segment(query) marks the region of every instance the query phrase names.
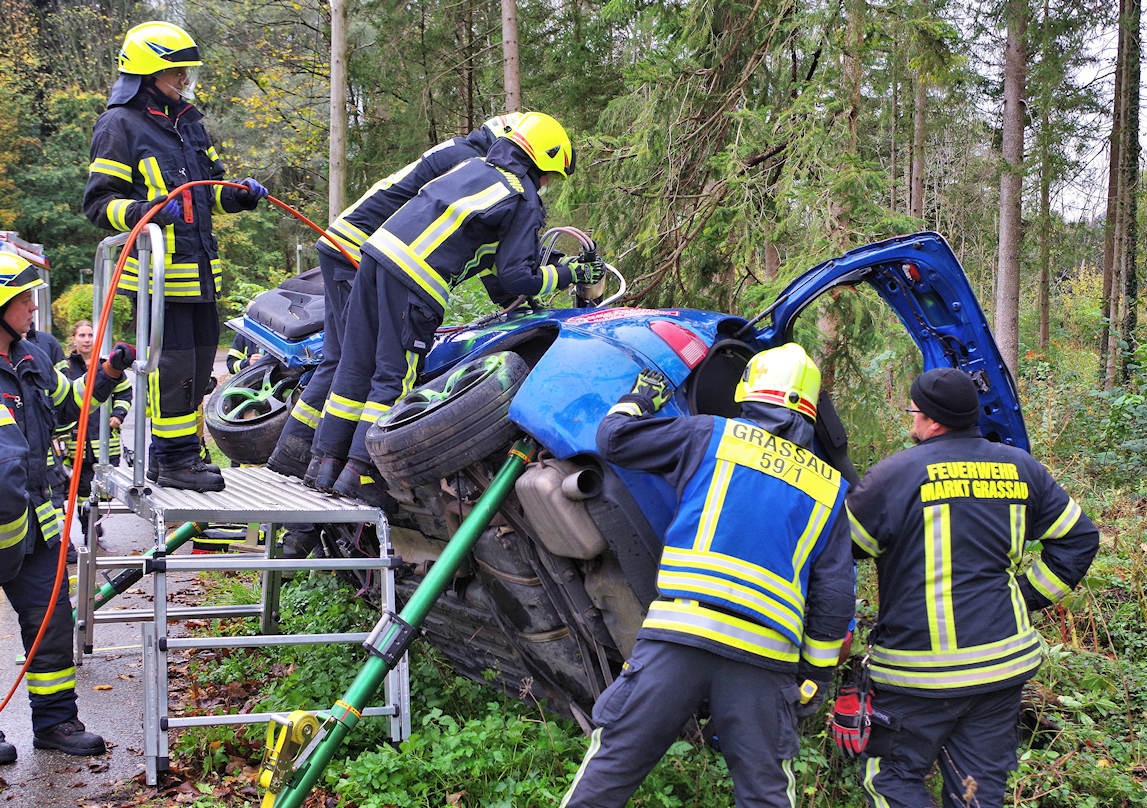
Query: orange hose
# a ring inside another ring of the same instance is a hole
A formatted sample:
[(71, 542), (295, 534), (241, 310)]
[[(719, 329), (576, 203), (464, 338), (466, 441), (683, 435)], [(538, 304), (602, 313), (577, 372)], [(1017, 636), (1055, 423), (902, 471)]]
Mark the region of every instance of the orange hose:
[[(73, 460), (73, 472), (69, 484), (55, 580), (44, 617), (33, 643), (15, 680), (0, 706), (1, 713), (11, 700), (28, 670), (54, 613), (56, 602), (66, 571), (66, 557), (70, 542), (70, 526), (74, 517), (80, 476), (78, 472), (84, 459), (87, 437), (88, 417), (98, 362), (94, 361), (95, 353), (89, 366), (77, 424), (76, 454)], [(95, 345), (101, 345), (109, 321), (116, 292), (131, 246), (162, 205), (156, 202), (132, 229), (115, 265), (95, 332)], [(164, 204), (191, 187), (209, 185), (247, 189), (242, 184), (228, 181), (202, 180), (185, 183), (172, 190), (164, 200)], [(267, 196), (268, 201), (297, 218), (321, 235), (326, 231), (297, 210), (272, 196)], [(355, 268), (359, 264), (341, 245), (331, 241)]]

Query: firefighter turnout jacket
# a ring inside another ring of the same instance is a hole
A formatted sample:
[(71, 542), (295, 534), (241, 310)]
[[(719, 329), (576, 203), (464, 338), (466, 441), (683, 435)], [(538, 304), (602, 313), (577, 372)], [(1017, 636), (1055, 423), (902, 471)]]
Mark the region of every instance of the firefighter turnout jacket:
[(815, 678), (826, 679), (835, 665), (854, 610), (854, 579), (843, 498), (848, 485), (838, 472), (812, 451), (812, 425), (798, 413), (770, 405), (748, 401), (740, 418), (729, 419), (707, 415), (675, 418), (648, 417), (624, 396), (599, 426), (597, 446), (605, 459), (620, 466), (658, 473), (676, 488), (679, 506), (666, 532), (657, 580), (660, 598), (652, 603), (638, 636), (696, 647), (731, 659), (781, 671), (815, 671)]
[[(1045, 608), (1068, 594), (1083, 578), (1098, 548), (1098, 533), (1090, 519), (1038, 461), (1022, 450), (986, 440), (973, 428), (938, 435), (879, 462), (848, 495), (847, 504), (856, 554), (875, 557), (879, 581), (879, 615), (871, 640), (871, 678), (883, 688), (936, 698), (999, 690), (1029, 679), (1041, 664), (1041, 638), (1029, 621), (1029, 610)], [(1039, 559), (1023, 569), (1025, 549), (1039, 549)]]
[(5, 400), (5, 406), (0, 406), (0, 584), (6, 581), (10, 570), (17, 569), (24, 551), (23, 543), (28, 533), (28, 502), (27, 498), (28, 444), (15, 419), (10, 408)]
[[(11, 497), (4, 493), (5, 504), (0, 520), (0, 549), (21, 545), (24, 553), (31, 553), (34, 548), (33, 541), (38, 534), (51, 545), (59, 541), (62, 517), (53, 501), (53, 484), (56, 476), (51, 468), (51, 441), (59, 422), (78, 418), (84, 390), (84, 378), (72, 381), (51, 365), (47, 356), (36, 346), (23, 339), (13, 343), (8, 357), (0, 356), (0, 395), (5, 413), (0, 429), (5, 434), (3, 468), (9, 465), (8, 445), (15, 446), (14, 457), (24, 456), (21, 468), (12, 474), (12, 480), (23, 474), (24, 486)], [(93, 409), (110, 395), (116, 381), (107, 376), (101, 366), (97, 373), (92, 399)], [(24, 503), (25, 518), (6, 513), (12, 501)], [(0, 583), (5, 581), (5, 569), (0, 567)], [(17, 433), (13, 434), (8, 424), (15, 424)], [(5, 491), (10, 481), (5, 473)]]
[[(177, 187), (190, 181), (223, 180), (224, 168), (204, 124), (201, 111), (185, 101), (161, 103), (146, 87), (126, 101), (114, 95), (94, 126), (89, 176), (83, 199), (84, 213), (95, 226), (117, 231), (129, 231), (152, 206)], [(215, 301), (220, 290), (221, 272), (217, 242), (212, 230), (212, 214), (253, 209), (259, 199), (236, 188), (204, 185), (187, 189), (180, 197), (182, 216), (165, 228), (165, 299), (183, 302)], [(136, 292), (139, 285), (139, 270), (133, 246), (119, 284), (120, 291)]]
[(469, 159), (421, 188), (416, 197), (396, 211), (365, 243), (362, 249), (426, 302), (441, 323), (452, 287), (492, 266), (500, 285), (507, 294), (544, 295), (569, 285), (572, 280), (568, 268), (539, 264), (539, 231), (545, 222), (545, 211), (538, 192), (535, 170), (526, 155), (511, 141), (502, 137), (492, 145), (486, 158)]
[[(110, 416), (119, 418), (121, 424), (126, 418), (132, 402), (133, 396), (131, 379), (125, 374), (115, 383), (112, 395)], [(96, 463), (100, 443), (99, 412), (92, 412), (89, 417), (86, 435), (87, 446), (82, 461), (86, 463)], [(72, 352), (64, 361), (57, 363), (56, 367), (71, 381), (79, 380), (82, 385), (88, 372), (88, 364), (78, 352)], [(71, 463), (76, 453), (77, 420), (61, 423), (57, 432), (63, 436), (65, 458)], [(108, 441), (108, 455), (112, 464), (117, 464), (122, 452), (120, 430), (111, 430)]]
[(316, 245), (319, 252), (337, 260), (344, 271), (353, 273), (354, 269), (335, 245), (342, 246), (357, 262), (361, 261), (361, 247), (375, 231), (406, 202), (414, 197), (425, 184), (440, 176), (467, 159), (485, 156), (496, 137), (486, 126), (481, 126), (464, 137), (456, 137), (438, 144), (426, 151), (416, 160), (375, 183), (330, 225)]

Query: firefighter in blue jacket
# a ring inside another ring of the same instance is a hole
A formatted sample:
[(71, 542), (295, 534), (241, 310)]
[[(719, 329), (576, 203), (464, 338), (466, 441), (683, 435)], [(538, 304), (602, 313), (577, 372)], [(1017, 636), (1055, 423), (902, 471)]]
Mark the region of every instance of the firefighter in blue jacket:
[[(1042, 641), (1029, 619), (1029, 612), (1050, 606), (1070, 592), (1084, 576), (1098, 548), (1098, 532), (1090, 519), (1038, 461), (1022, 450), (986, 440), (977, 429), (980, 408), (976, 385), (966, 373), (952, 367), (923, 372), (911, 385), (912, 440), (918, 444), (877, 463), (848, 495), (847, 504), (857, 555), (876, 558), (879, 595), (878, 621), (870, 638), (870, 672), (876, 716), (864, 756), (863, 783), (870, 805), (912, 808), (933, 804), (925, 779), (937, 761), (943, 776), (943, 806), (966, 806), (968, 792), (985, 808), (1003, 805), (1008, 772), (1014, 769), (1022, 685), (1042, 664)], [(1040, 558), (1024, 568), (1024, 551), (1039, 546)]]
[(430, 148), (416, 160), (375, 183), (358, 200), (339, 215), (316, 244), (324, 287), (324, 325), (323, 358), (294, 407), (267, 464), (270, 469), (288, 476), (303, 477), (312, 458), (312, 444), (342, 351), (349, 298), (357, 267), (337, 248), (342, 247), (357, 262), (361, 261), (363, 244), (376, 229), (404, 204), (415, 196), (421, 187), (467, 159), (485, 156), (496, 138), (509, 133), (521, 118), (520, 112), (494, 116), (465, 137), (456, 137)]
[(543, 295), (576, 282), (592, 284), (603, 276), (603, 263), (564, 258), (560, 264), (539, 266), (539, 230), (545, 223), (545, 211), (538, 192), (554, 175), (566, 177), (574, 170), (574, 152), (568, 136), (557, 120), (540, 112), (525, 112), (511, 132), (496, 139), (485, 159), (473, 157), (425, 186), (372, 234), (362, 247), (362, 260), (351, 292), (343, 351), (313, 446), (320, 459), (306, 479), (318, 489), (355, 498), (380, 508), (390, 503), (386, 485), (372, 467), (364, 435), (375, 420), (411, 389), (443, 318), (451, 287), (486, 270), (492, 260), (499, 286), (506, 294)]
[(630, 393), (622, 397), (598, 427), (597, 442), (602, 458), (616, 465), (660, 474), (677, 489), (678, 507), (666, 532), (657, 578), (658, 597), (650, 606), (632, 652), (619, 677), (600, 695), (593, 709), (594, 730), (586, 756), (561, 806), (622, 807), (693, 715), (708, 703), (711, 723), (732, 776), (737, 807), (795, 808), (792, 762), (799, 750), (798, 718), (815, 713), (828, 688), (854, 608), (852, 560), (843, 500), (848, 483), (812, 450), (820, 371), (799, 345), (790, 343), (753, 356), (734, 394), (743, 407), (740, 417), (729, 419), (706, 415), (669, 418), (650, 417), (672, 394), (663, 375), (643, 370)]
[[(41, 626), (55, 578), (61, 533), (61, 515), (53, 500), (52, 478), (49, 466), (50, 444), (58, 422), (77, 418), (83, 395), (83, 381), (71, 382), (50, 363), (45, 353), (24, 338), (32, 323), (36, 305), (32, 291), (44, 284), (34, 266), (13, 254), (0, 253), (0, 404), (0, 560), (0, 584), (17, 614), (25, 650), (29, 650)], [(26, 680), (32, 716), (34, 746), (79, 755), (101, 754), (106, 750), (102, 737), (88, 732), (78, 717), (72, 649), (73, 622), (66, 584), (60, 588), (52, 619), (29, 669)], [(92, 405), (106, 399), (136, 356), (132, 346), (118, 344), (97, 372)], [(0, 735), (0, 764), (16, 761), (16, 749)]]
[[(85, 214), (98, 227), (127, 232), (154, 206), (178, 186), (191, 181), (223, 180), (225, 171), (197, 108), (190, 104), (201, 59), (197, 45), (185, 31), (171, 23), (152, 21), (134, 27), (126, 34), (119, 56), (119, 75), (109, 95), (108, 107), (95, 124), (91, 146), (91, 162), (83, 202)], [(160, 363), (148, 385), (148, 409), (153, 423), (149, 466), (154, 462), (160, 486), (202, 491), (222, 490), (225, 484), (218, 468), (201, 460), (196, 413), (209, 386), (220, 330), (216, 301), (220, 292), (221, 268), (211, 215), (251, 210), (268, 191), (253, 179), (244, 179), (242, 189), (212, 185), (194, 186), (166, 203), (152, 221), (164, 226), (165, 249), (164, 328)], [(133, 247), (118, 289), (131, 295), (139, 290), (139, 269)]]

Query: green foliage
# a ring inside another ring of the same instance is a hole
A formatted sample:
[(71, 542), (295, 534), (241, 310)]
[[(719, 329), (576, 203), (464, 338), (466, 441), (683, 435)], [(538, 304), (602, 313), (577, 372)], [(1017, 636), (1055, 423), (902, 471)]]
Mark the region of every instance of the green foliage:
[[(56, 296), (52, 304), (52, 315), (55, 329), (66, 338), (71, 332), (72, 325), (81, 319), (93, 322), (93, 327), (99, 325), (93, 317), (93, 286), (89, 284), (75, 284), (62, 293)], [(121, 295), (116, 295), (113, 299), (112, 307), (113, 323), (113, 341), (125, 340), (134, 343), (134, 333), (131, 322), (132, 310), (130, 299)]]

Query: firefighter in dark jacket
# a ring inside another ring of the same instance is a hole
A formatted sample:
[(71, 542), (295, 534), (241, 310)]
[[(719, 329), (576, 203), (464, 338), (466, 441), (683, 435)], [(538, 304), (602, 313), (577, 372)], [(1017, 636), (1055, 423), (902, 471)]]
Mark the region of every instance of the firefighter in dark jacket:
[[(0, 584), (18, 616), (25, 651), (30, 649), (41, 626), (55, 578), (61, 533), (61, 515), (55, 504), (48, 461), (50, 445), (58, 421), (77, 418), (83, 395), (83, 381), (71, 382), (53, 366), (41, 350), (24, 339), (37, 308), (32, 290), (44, 285), (35, 267), (13, 254), (0, 254), (0, 455), (0, 501)], [(78, 718), (72, 650), (73, 620), (66, 584), (59, 591), (52, 618), (26, 676), (36, 748), (55, 749), (74, 755), (93, 755), (105, 752), (103, 738), (87, 731)], [(134, 348), (119, 344), (97, 372), (92, 404), (105, 400), (134, 358)], [(16, 761), (16, 749), (0, 736), (0, 764)]]
[[(80, 319), (72, 327), (69, 355), (55, 366), (70, 380), (84, 380), (95, 352), (94, 330), (90, 321)], [(111, 399), (111, 410), (109, 416), (108, 463), (113, 466), (118, 465), (121, 457), (121, 427), (128, 414), (132, 401), (132, 387), (130, 378), (125, 375), (115, 386)], [(94, 473), (94, 464), (98, 461), (100, 441), (100, 413), (94, 412), (89, 415), (86, 433), (86, 446), (79, 469), (78, 497), (86, 501), (91, 496)], [(77, 421), (62, 423), (58, 431), (64, 438), (64, 462), (74, 464), (76, 455)], [(80, 524), (86, 538), (88, 531), (88, 503), (84, 501), (78, 511)]]
[[(960, 369), (940, 368), (925, 372), (911, 385), (912, 440), (918, 444), (877, 463), (848, 495), (847, 503), (857, 555), (876, 558), (880, 607), (870, 650), (873, 705), (880, 720), (873, 725), (864, 758), (863, 783), (870, 805), (915, 808), (932, 804), (925, 780), (937, 760), (943, 774), (943, 806), (1001, 806), (1009, 770), (1015, 769), (1022, 684), (1041, 666), (1043, 647), (1028, 613), (1050, 606), (1068, 594), (1084, 576), (1098, 548), (1099, 534), (1090, 519), (1038, 461), (1022, 450), (986, 440), (978, 430), (979, 400), (974, 381)], [(1024, 551), (1038, 546), (1040, 558), (1024, 568)]]
[(260, 361), (265, 355), (259, 346), (241, 333), (237, 332), (233, 338), (225, 360), (225, 364), (229, 373), (234, 374)]
[[(218, 468), (201, 460), (196, 414), (210, 382), (220, 331), (216, 302), (220, 289), (221, 269), (211, 215), (251, 210), (268, 191), (253, 179), (242, 180), (243, 189), (213, 185), (194, 186), (163, 204), (167, 194), (186, 182), (224, 179), (223, 166), (204, 125), (202, 113), (190, 102), (201, 58), (196, 44), (186, 32), (171, 23), (152, 21), (133, 27), (126, 35), (119, 56), (119, 76), (110, 93), (107, 110), (98, 118), (93, 131), (89, 177), (83, 200), (85, 215), (97, 226), (116, 231), (129, 231), (154, 204), (164, 205), (152, 221), (164, 226), (165, 251), (164, 328), (160, 363), (147, 389), (152, 436), (149, 470), (160, 486), (202, 491), (222, 490), (225, 484)], [(132, 295), (139, 290), (139, 268), (133, 247), (118, 288)]]
[(706, 702), (733, 780), (737, 807), (795, 808), (792, 762), (799, 750), (798, 718), (816, 713), (828, 687), (854, 610), (854, 577), (844, 500), (847, 482), (812, 450), (820, 371), (799, 345), (790, 343), (752, 357), (734, 394), (743, 407), (740, 417), (729, 419), (706, 415), (669, 418), (651, 417), (672, 394), (661, 374), (643, 370), (630, 393), (622, 397), (598, 427), (597, 442), (602, 458), (616, 465), (660, 474), (677, 489), (678, 507), (666, 532), (657, 578), (658, 597), (650, 606), (633, 650), (620, 675), (599, 697), (593, 709), (594, 730), (588, 751), (562, 806), (622, 807), (684, 727)]
[(320, 490), (355, 498), (380, 508), (390, 503), (385, 484), (374, 471), (365, 443), (366, 432), (376, 419), (411, 389), (443, 318), (451, 287), (484, 271), (493, 262), (499, 286), (508, 294), (538, 295), (579, 283), (595, 283), (605, 271), (602, 262), (564, 259), (562, 264), (539, 266), (539, 230), (545, 223), (545, 211), (538, 192), (554, 175), (565, 177), (573, 170), (574, 156), (569, 137), (558, 122), (546, 114), (531, 112), (523, 114), (511, 133), (496, 139), (486, 158), (471, 158), (429, 183), (379, 227), (364, 244), (348, 308), (346, 339), (315, 441), (315, 452), (322, 457), (307, 479)]
[(424, 152), (420, 158), (374, 184), (358, 200), (339, 215), (316, 244), (324, 287), (324, 325), (323, 358), (295, 405), (268, 461), (268, 468), (285, 475), (303, 478), (312, 457), (312, 444), (342, 351), (348, 304), (356, 267), (335, 245), (341, 246), (357, 263), (361, 260), (362, 246), (374, 231), (400, 207), (415, 196), (421, 187), (467, 159), (485, 156), (496, 138), (509, 133), (521, 118), (521, 113), (508, 113), (491, 118), (467, 136), (452, 138)]

